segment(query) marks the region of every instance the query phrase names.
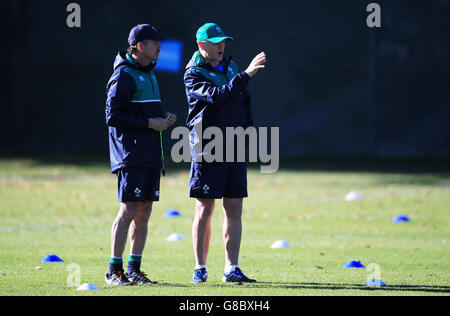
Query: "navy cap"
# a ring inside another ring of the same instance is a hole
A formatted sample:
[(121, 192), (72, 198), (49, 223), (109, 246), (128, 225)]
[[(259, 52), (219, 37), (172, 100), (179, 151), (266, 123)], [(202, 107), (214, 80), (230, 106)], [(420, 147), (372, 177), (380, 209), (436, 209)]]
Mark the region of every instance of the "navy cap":
[(156, 28), (149, 24), (139, 24), (131, 29), (130, 34), (129, 32), (128, 42), (130, 46), (134, 46), (138, 43), (145, 40), (152, 40), (159, 41), (166, 40), (168, 36), (161, 35), (156, 29)]

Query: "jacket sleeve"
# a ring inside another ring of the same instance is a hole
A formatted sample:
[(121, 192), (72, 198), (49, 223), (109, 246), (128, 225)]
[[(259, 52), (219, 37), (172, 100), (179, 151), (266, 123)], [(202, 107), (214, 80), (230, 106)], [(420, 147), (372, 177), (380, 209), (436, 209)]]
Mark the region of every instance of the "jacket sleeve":
[(136, 90), (136, 85), (133, 79), (126, 73), (121, 72), (112, 77), (108, 85), (107, 90), (106, 115), (106, 122), (108, 126), (131, 130), (140, 130), (148, 128), (148, 118), (143, 116), (136, 115), (129, 112), (128, 105), (131, 101)]
[(245, 71), (238, 74), (227, 84), (222, 86), (217, 86), (212, 82), (206, 79), (204, 76), (197, 72), (193, 71), (189, 71), (185, 73), (184, 82), (188, 96), (213, 106), (220, 106), (227, 102), (234, 97), (245, 90), (249, 82), (250, 78)]
[(251, 101), (251, 95), (247, 89), (245, 89), (244, 93), (243, 91), (244, 99), (244, 109), (246, 120), (246, 127), (253, 126), (254, 126), (253, 113)]

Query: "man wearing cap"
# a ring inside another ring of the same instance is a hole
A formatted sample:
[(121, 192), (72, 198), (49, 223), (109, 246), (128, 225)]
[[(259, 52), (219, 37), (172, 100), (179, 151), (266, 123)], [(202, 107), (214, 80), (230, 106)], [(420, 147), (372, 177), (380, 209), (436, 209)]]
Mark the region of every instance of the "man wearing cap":
[[(210, 127), (219, 128), (224, 136), (226, 127), (247, 127), (253, 125), (252, 113), (250, 105), (250, 96), (247, 90), (247, 86), (250, 80), (264, 65), (266, 61), (265, 53), (261, 53), (256, 56), (245, 71), (239, 72), (236, 64), (229, 58), (224, 58), (225, 42), (233, 38), (226, 36), (218, 24), (208, 23), (199, 28), (196, 35), (199, 50), (195, 52), (187, 67), (184, 78), (185, 89), (189, 106), (187, 122), (190, 131), (191, 156), (192, 160), (190, 176), (190, 197), (196, 198), (196, 212), (192, 229), (193, 244), (196, 263), (191, 283), (197, 283), (206, 282), (208, 276), (206, 264), (211, 234), (211, 220), (215, 205), (215, 199), (222, 199), (224, 214), (223, 236), (225, 247), (225, 268), (222, 282), (257, 282), (244, 275), (238, 264), (239, 253), (242, 233), (242, 214), (243, 198), (247, 196), (247, 187), (246, 162), (231, 162), (207, 161), (212, 153), (205, 150), (209, 140), (202, 139), (203, 131)], [(203, 148), (198, 149), (199, 143), (203, 143)]]
[[(111, 256), (109, 266), (109, 272), (105, 276), (105, 284), (111, 285), (153, 284), (140, 268), (143, 251), (146, 243), (148, 228), (148, 223), (152, 208), (153, 201), (159, 201), (160, 172), (163, 167), (162, 146), (162, 132), (175, 123), (177, 115), (170, 113), (163, 114), (158, 85), (153, 71), (161, 49), (160, 42), (167, 38), (159, 34), (154, 27), (148, 24), (136, 25), (130, 32), (128, 40), (129, 46), (128, 50), (119, 52), (114, 63), (114, 72), (107, 85), (106, 120), (109, 131), (109, 140), (111, 172), (117, 174), (118, 182), (118, 196), (120, 207), (118, 214), (112, 226), (111, 239)], [(124, 274), (122, 258), (127, 240), (128, 232), (130, 236), (130, 254), (128, 258), (128, 271)]]

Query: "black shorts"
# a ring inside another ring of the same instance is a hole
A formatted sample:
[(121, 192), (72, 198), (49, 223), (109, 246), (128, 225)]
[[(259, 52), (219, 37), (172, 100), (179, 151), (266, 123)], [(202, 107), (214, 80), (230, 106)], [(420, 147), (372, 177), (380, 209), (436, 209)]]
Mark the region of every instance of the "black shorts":
[(193, 198), (220, 199), (224, 197), (229, 198), (244, 198), (248, 196), (247, 187), (247, 168), (245, 162), (241, 163), (225, 163), (227, 162), (219, 163), (215, 162), (211, 163), (200, 162), (202, 163), (191, 162), (190, 183), (190, 191), (189, 196)]
[(117, 171), (118, 182), (118, 200), (121, 202), (134, 202), (155, 201), (159, 201), (160, 179), (160, 168), (124, 168)]

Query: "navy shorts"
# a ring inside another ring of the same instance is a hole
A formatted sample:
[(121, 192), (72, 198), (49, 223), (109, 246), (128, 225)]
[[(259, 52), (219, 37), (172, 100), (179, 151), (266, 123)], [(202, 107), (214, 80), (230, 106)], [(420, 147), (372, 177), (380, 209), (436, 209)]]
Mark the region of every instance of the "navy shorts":
[(229, 163), (224, 162), (222, 163), (210, 163), (200, 162), (202, 163), (191, 162), (190, 181), (190, 191), (189, 196), (193, 198), (220, 199), (224, 197), (229, 198), (244, 198), (248, 196), (247, 187), (247, 170), (246, 163), (235, 163), (237, 162)]
[(159, 201), (160, 179), (160, 168), (124, 168), (117, 171), (118, 182), (118, 200), (121, 202), (134, 202), (155, 201)]

